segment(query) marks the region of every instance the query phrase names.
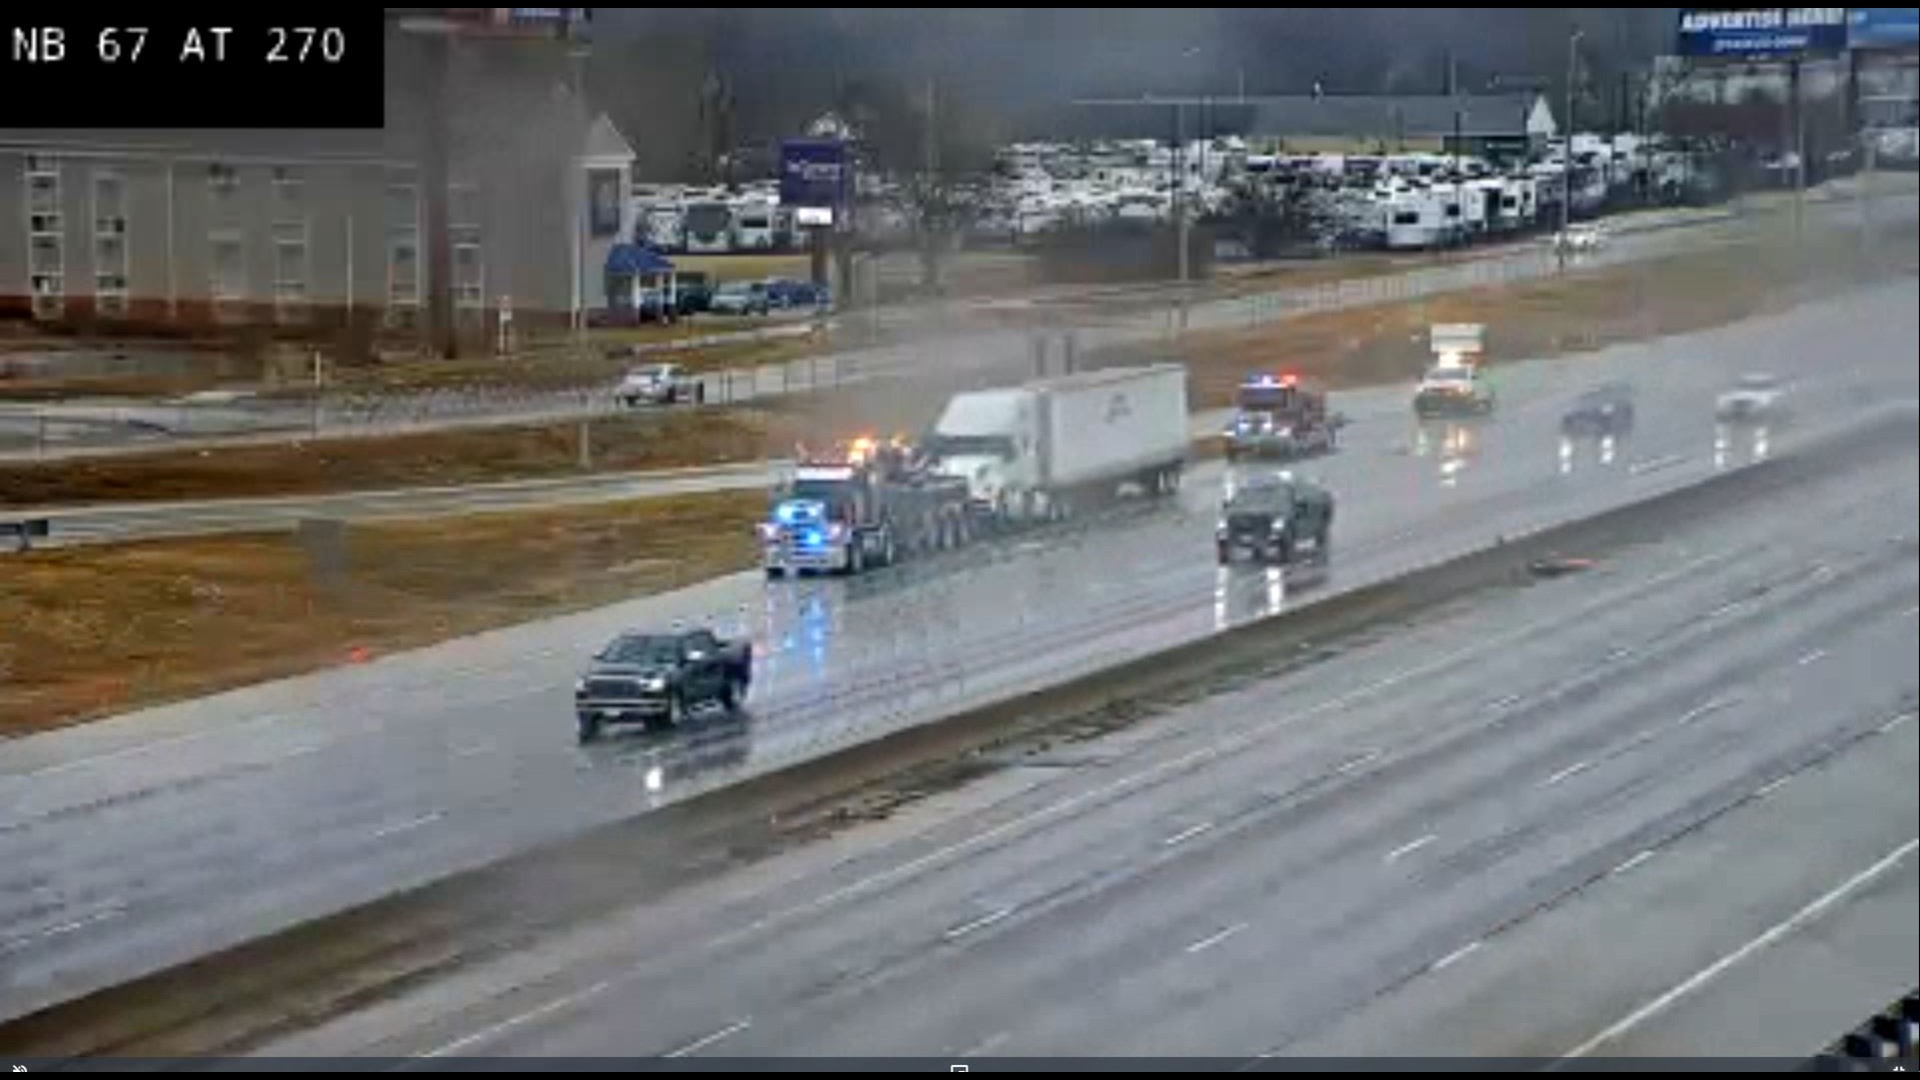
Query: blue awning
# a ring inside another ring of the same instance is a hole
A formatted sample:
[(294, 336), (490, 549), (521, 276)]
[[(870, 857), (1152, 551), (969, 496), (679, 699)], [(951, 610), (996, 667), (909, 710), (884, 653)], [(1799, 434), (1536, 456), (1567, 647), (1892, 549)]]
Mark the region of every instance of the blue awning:
[(612, 246), (608, 253), (605, 269), (608, 274), (640, 276), (668, 274), (674, 270), (673, 263), (655, 248), (627, 243), (620, 243)]

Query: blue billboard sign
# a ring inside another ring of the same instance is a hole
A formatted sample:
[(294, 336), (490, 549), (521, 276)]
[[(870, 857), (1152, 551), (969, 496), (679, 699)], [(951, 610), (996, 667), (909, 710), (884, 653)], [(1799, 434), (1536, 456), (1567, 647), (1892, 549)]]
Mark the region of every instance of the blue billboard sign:
[(846, 142), (836, 139), (788, 139), (781, 144), (780, 202), (786, 206), (831, 209), (841, 209), (848, 202), (852, 175)]
[(1676, 52), (1685, 57), (1745, 60), (1786, 60), (1837, 53), (1847, 47), (1848, 23), (1847, 8), (1745, 8), (1681, 9)]
[(1857, 49), (1920, 49), (1920, 8), (1849, 8), (1848, 46)]

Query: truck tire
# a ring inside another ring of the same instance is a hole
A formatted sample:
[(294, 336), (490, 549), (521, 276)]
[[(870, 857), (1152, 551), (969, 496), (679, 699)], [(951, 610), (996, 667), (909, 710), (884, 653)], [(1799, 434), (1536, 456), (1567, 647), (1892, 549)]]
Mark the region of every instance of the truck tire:
[(1224, 543), (1217, 543), (1216, 547), (1217, 561), (1220, 566), (1229, 566), (1232, 560), (1230, 547)]
[(1284, 536), (1274, 542), (1272, 561), (1274, 565), (1283, 566), (1291, 565), (1294, 561), (1294, 550), (1291, 538)]
[(599, 736), (601, 731), (601, 722), (598, 717), (590, 714), (577, 714), (577, 740), (581, 745), (595, 741)]
[(770, 580), (777, 580), (784, 579), (786, 575), (786, 568), (769, 566), (765, 568), (765, 575)]
[(895, 537), (891, 527), (885, 527), (883, 531), (883, 540), (881, 562), (882, 566), (892, 566), (896, 564), (898, 557), (898, 552)]
[(722, 709), (729, 715), (733, 715), (738, 711), (740, 699), (743, 695), (739, 688), (739, 682), (737, 678), (730, 677), (723, 685), (719, 695), (719, 703)]
[(677, 690), (669, 695), (665, 723), (669, 729), (677, 729), (683, 726), (687, 712), (684, 696)]
[(864, 546), (857, 537), (849, 543), (847, 562), (844, 572), (848, 577), (858, 576), (864, 572), (865, 568)]

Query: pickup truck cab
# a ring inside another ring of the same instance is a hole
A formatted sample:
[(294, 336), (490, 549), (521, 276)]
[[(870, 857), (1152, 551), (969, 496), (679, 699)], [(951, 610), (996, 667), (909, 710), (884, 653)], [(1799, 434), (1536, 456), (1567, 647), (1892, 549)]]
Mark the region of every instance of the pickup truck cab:
[(1459, 360), (1445, 359), (1427, 371), (1416, 391), (1414, 402), (1416, 414), (1423, 419), (1439, 416), (1477, 415), (1492, 412), (1495, 401), (1494, 390), (1479, 365)]
[(751, 683), (751, 657), (747, 642), (723, 640), (705, 628), (665, 633), (625, 633), (615, 639), (595, 655), (589, 668), (575, 683), (575, 709), (580, 742), (596, 739), (605, 724), (638, 720), (643, 722), (662, 721), (669, 726), (679, 726), (694, 708), (714, 704), (729, 713), (737, 711)]

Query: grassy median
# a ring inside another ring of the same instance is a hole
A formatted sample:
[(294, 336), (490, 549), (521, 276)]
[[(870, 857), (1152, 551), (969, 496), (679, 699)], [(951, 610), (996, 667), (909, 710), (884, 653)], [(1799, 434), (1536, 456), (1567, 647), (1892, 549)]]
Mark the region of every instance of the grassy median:
[(751, 522), (764, 508), (764, 495), (746, 492), (672, 497), (578, 508), (347, 526), (338, 560), (290, 535), (168, 540), (0, 555), (0, 736), (15, 736), (116, 712), (322, 668), (528, 619), (658, 593), (751, 565)]
[[(619, 471), (706, 465), (762, 459), (769, 449), (765, 415), (752, 410), (709, 409), (660, 411), (548, 424), (459, 429), (385, 437), (259, 444), (34, 463), (0, 463), (0, 507), (310, 494), (571, 476), (586, 471)], [(584, 471), (579, 447), (584, 426), (589, 452)]]

